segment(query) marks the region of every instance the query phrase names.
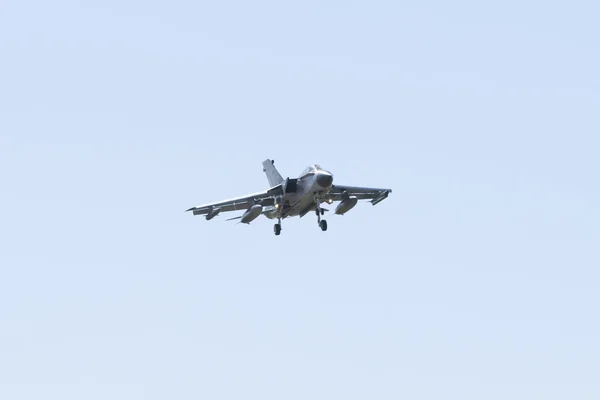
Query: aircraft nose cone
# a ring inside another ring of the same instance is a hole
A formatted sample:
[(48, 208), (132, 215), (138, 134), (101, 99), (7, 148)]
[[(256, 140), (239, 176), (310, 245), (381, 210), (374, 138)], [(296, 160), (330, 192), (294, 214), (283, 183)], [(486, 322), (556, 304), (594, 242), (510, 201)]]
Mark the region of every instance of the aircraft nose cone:
[(331, 174), (327, 173), (320, 173), (317, 177), (317, 182), (321, 187), (326, 188), (331, 186), (333, 181), (333, 177)]

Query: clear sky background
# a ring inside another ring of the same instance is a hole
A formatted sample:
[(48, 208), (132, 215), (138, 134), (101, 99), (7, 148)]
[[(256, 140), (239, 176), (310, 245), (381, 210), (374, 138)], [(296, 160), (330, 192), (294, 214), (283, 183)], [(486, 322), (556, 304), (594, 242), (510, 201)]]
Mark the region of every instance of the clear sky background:
[[(0, 218), (0, 399), (38, 399), (600, 399), (600, 183), (600, 35), (598, 2), (422, 2), (140, 1), (11, 1), (0, 5)], [(321, 233), (313, 215), (284, 221), (282, 236), (273, 236), (272, 221), (262, 218), (247, 226), (224, 221), (225, 215), (208, 222), (183, 211), (191, 206), (267, 189), (261, 161), (273, 157), (282, 175), (294, 177), (314, 162), (333, 172), (337, 183), (394, 188), (391, 197), (376, 207), (362, 202), (344, 217), (328, 216), (329, 230)]]

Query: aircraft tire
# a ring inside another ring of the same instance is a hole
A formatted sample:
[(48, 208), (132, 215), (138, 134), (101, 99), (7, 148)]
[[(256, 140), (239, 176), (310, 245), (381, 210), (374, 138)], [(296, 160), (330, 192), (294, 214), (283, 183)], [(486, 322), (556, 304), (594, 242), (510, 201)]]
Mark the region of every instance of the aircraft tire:
[(327, 231), (327, 221), (325, 220), (321, 220), (320, 224), (319, 224), (322, 231)]
[(277, 236), (279, 236), (281, 232), (281, 225), (279, 224), (275, 224), (274, 227), (274, 234)]

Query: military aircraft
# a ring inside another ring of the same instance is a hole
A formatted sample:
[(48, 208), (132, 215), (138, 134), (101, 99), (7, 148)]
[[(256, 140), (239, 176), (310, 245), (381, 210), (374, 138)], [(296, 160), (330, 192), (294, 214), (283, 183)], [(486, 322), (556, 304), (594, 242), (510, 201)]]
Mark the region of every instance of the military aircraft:
[(327, 210), (321, 207), (321, 203), (331, 204), (335, 201), (339, 201), (334, 213), (338, 215), (343, 215), (355, 206), (359, 199), (370, 199), (372, 204), (376, 205), (388, 197), (392, 190), (386, 189), (348, 186), (333, 184), (333, 175), (316, 164), (306, 168), (298, 178), (284, 180), (274, 165), (274, 161), (268, 159), (263, 162), (263, 170), (266, 174), (270, 186), (268, 190), (222, 201), (193, 207), (186, 211), (192, 211), (194, 215), (205, 215), (206, 220), (211, 220), (222, 212), (246, 210), (241, 216), (228, 219), (232, 220), (239, 219), (241, 223), (248, 224), (261, 215), (278, 221), (274, 226), (274, 235), (281, 235), (281, 219), (297, 216), (301, 217), (314, 210), (317, 217), (317, 222), (322, 231), (327, 231), (327, 221), (321, 218)]

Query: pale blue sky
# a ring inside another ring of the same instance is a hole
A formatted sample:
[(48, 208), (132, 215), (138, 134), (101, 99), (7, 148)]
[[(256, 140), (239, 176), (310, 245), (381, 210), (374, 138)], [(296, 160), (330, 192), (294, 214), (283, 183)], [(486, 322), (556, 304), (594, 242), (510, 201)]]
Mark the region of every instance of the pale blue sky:
[[(105, 1), (4, 2), (0, 7), (0, 162), (4, 192), (0, 200), (0, 398), (5, 399), (492, 399), (596, 399), (600, 397), (600, 272), (599, 112), (600, 108), (600, 7), (594, 2), (356, 2), (272, 2)], [(274, 237), (271, 220), (259, 219), (249, 226), (226, 222), (222, 216), (209, 222), (182, 212), (193, 205), (267, 189), (261, 163), (271, 157), (284, 176), (294, 176), (314, 162), (333, 172), (337, 183), (392, 187), (393, 196), (376, 207), (361, 203), (344, 217), (328, 217), (329, 231), (319, 231), (314, 216), (284, 221), (282, 236)]]

